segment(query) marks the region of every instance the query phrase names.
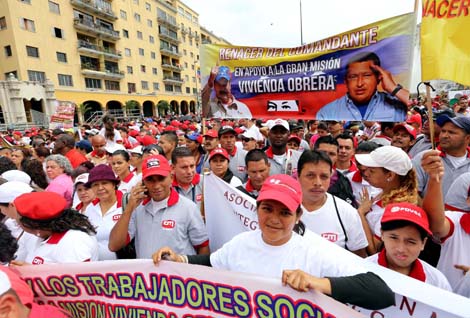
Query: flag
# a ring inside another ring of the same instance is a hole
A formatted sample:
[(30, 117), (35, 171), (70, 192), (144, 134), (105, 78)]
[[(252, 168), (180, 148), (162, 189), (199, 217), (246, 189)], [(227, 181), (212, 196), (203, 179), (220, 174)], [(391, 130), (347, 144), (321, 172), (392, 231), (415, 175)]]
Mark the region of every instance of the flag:
[(466, 32), (470, 27), (470, 15), (469, 17), (470, 6), (468, 0), (423, 0), (422, 6), (421, 43), (421, 58), (422, 80), (427, 81), (434, 79), (442, 79), (449, 80), (466, 85), (470, 85), (470, 43)]

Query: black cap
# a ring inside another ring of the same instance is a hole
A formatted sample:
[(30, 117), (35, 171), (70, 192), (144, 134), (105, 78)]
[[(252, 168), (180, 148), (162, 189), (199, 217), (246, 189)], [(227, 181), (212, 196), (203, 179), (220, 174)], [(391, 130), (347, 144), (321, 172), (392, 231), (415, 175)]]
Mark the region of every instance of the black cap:
[(458, 117), (452, 118), (446, 115), (442, 115), (437, 118), (437, 124), (442, 127), (445, 123), (450, 122), (456, 126), (464, 130), (468, 134), (470, 134), (470, 118), (464, 117)]
[(232, 126), (223, 126), (218, 132), (219, 139), (223, 134), (230, 133), (234, 134), (232, 135), (237, 135), (236, 131), (235, 130)]

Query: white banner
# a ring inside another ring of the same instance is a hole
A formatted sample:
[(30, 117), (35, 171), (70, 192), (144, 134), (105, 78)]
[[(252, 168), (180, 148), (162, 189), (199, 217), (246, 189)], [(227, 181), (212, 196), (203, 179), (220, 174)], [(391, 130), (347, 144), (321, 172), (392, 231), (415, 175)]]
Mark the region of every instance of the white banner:
[(193, 318), (256, 317), (266, 318), (281, 317), (304, 317), (333, 318), (338, 317), (361, 318), (365, 316), (322, 294), (315, 292), (300, 293), (288, 287), (283, 287), (279, 279), (259, 277), (253, 275), (217, 270), (207, 267), (194, 265), (164, 262), (155, 267), (150, 260), (119, 260), (74, 264), (60, 264), (25, 266), (20, 267), (21, 274), (33, 289), (38, 299), (67, 310), (77, 318), (122, 318), (126, 317), (157, 318)]
[[(310, 232), (305, 237), (311, 241), (312, 245), (327, 244), (326, 250), (336, 250), (335, 253), (340, 253), (345, 264), (352, 262), (361, 262), (364, 267), (380, 276), (396, 294), (396, 305), (383, 310), (371, 311), (354, 307), (358, 311), (371, 318), (445, 318), (470, 317), (470, 299), (465, 298), (411, 278), (365, 260)], [(235, 235), (244, 231), (257, 229), (256, 204), (254, 199), (234, 188), (213, 174), (205, 175), (204, 182), (206, 224), (208, 229), (211, 251), (216, 250)]]

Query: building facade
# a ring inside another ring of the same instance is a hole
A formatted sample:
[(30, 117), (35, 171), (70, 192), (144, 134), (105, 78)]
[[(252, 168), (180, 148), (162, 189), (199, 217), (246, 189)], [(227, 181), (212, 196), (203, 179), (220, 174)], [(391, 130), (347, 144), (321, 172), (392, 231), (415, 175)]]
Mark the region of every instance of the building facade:
[[(0, 55), (0, 74), (5, 80), (14, 77), (21, 82), (40, 83), (52, 83), (57, 100), (76, 102), (78, 112), (82, 111), (85, 120), (104, 111), (129, 114), (134, 113), (150, 116), (159, 116), (158, 110), (180, 114), (196, 113), (198, 109), (198, 94), (200, 89), (199, 66), (199, 52), (202, 40), (208, 37), (219, 39), (207, 31), (202, 35), (197, 13), (179, 0), (1, 0), (0, 5)], [(46, 113), (50, 111), (46, 100), (29, 104), (34, 111)], [(4, 113), (20, 106), (16, 105), (1, 105)], [(18, 113), (24, 110), (14, 109)]]

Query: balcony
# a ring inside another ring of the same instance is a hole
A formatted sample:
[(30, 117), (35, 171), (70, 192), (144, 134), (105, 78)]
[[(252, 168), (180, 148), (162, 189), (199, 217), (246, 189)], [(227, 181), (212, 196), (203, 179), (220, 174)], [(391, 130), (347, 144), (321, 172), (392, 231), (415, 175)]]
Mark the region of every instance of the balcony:
[(193, 31), (189, 31), (188, 34), (189, 38), (192, 38), (197, 34)]
[(81, 65), (81, 73), (84, 75), (93, 76), (98, 78), (113, 79), (120, 79), (124, 78), (124, 72), (116, 68), (104, 69), (100, 68), (96, 65), (89, 63), (84, 63), (82, 64)]
[(166, 8), (170, 10), (175, 13), (177, 13), (177, 10), (175, 6), (173, 6), (171, 2), (166, 0), (158, 0), (158, 2), (164, 6)]
[(183, 67), (179, 65), (176, 64), (162, 63), (161, 68), (162, 66), (162, 69), (170, 70), (180, 72), (183, 70)]
[(179, 44), (182, 42), (179, 39), (173, 36), (172, 36), (168, 33), (164, 32), (160, 32), (159, 35), (160, 38), (168, 41), (175, 44)]
[(188, 32), (188, 28), (186, 27), (182, 27), (181, 29), (181, 33), (183, 36), (187, 34)]
[(118, 19), (118, 18), (110, 8), (103, 6), (98, 5), (94, 0), (70, 0), (71, 4), (86, 11), (94, 13), (96, 15), (106, 19), (114, 21)]
[(97, 24), (92, 21), (84, 20), (86, 19), (75, 18), (74, 21), (74, 25), (76, 29), (86, 32), (90, 34), (97, 35), (110, 40), (118, 40), (120, 39), (120, 35), (119, 31), (112, 30), (104, 27), (101, 25)]
[(163, 81), (166, 84), (182, 85), (184, 82), (184, 80), (180, 78), (171, 76), (164, 76)]
[(159, 23), (167, 26), (175, 30), (177, 30), (179, 29), (179, 25), (176, 22), (176, 20), (174, 21), (168, 18), (168, 17), (163, 16), (159, 15), (161, 16), (157, 16), (157, 22), (159, 22)]
[(160, 47), (160, 53), (164, 55), (166, 55), (178, 57), (182, 57), (182, 54), (177, 51), (176, 49), (172, 49), (168, 48)]
[(102, 55), (110, 59), (121, 59), (122, 57), (121, 52), (111, 48), (102, 47), (92, 43), (83, 40), (79, 40), (78, 43), (78, 51), (85, 54), (93, 56), (98, 57)]

